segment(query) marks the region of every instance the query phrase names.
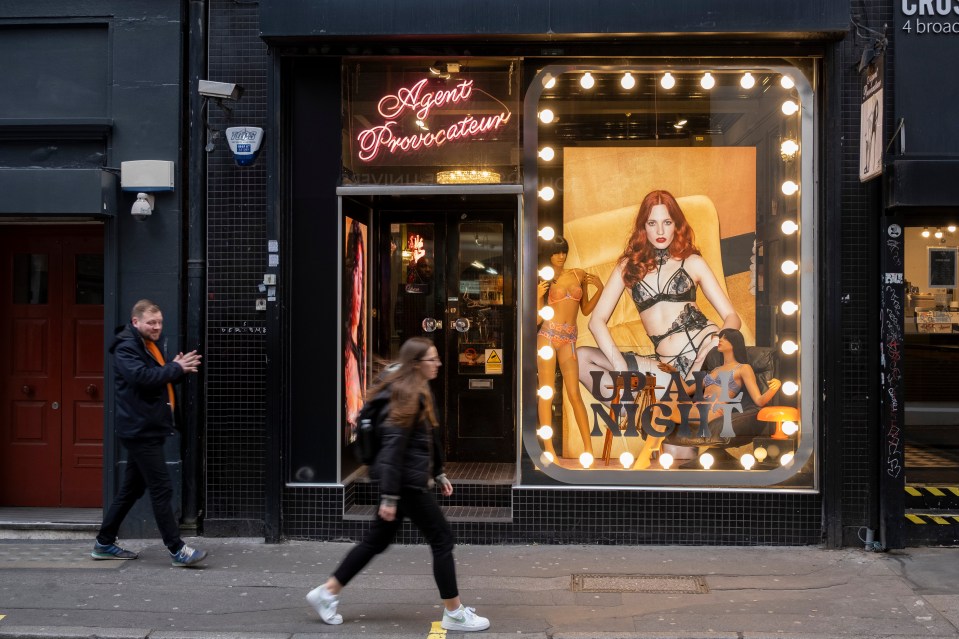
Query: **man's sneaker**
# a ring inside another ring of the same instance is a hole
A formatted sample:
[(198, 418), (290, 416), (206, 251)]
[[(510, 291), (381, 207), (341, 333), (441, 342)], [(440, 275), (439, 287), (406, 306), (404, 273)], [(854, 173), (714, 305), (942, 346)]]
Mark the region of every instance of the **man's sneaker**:
[(177, 567), (187, 567), (195, 565), (203, 561), (207, 557), (207, 552), (203, 550), (193, 548), (185, 544), (178, 553), (171, 553), (172, 559), (172, 566)]
[(94, 547), (91, 554), (92, 558), (99, 560), (130, 560), (137, 559), (138, 555), (137, 553), (124, 549), (114, 543), (112, 544), (101, 544), (95, 541)]
[(461, 606), (455, 611), (444, 610), (443, 618), (441, 624), (442, 628), (448, 630), (471, 631), (480, 631), (489, 629), (490, 623), (488, 619), (475, 614), (475, 609), (471, 607)]
[(336, 612), (338, 604), (338, 596), (334, 595), (327, 590), (324, 584), (308, 592), (306, 596), (307, 601), (316, 611), (324, 622), (331, 625), (338, 625), (343, 623), (343, 619), (341, 615)]

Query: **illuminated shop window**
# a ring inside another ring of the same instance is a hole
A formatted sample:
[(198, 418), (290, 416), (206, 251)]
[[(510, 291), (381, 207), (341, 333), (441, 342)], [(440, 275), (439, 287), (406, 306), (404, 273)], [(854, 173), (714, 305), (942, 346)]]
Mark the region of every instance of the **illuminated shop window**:
[(539, 70), (526, 94), (524, 156), (536, 190), (527, 192), (526, 211), (538, 234), (537, 331), (527, 355), (537, 359), (523, 380), (523, 402), (535, 402), (537, 411), (524, 410), (523, 443), (529, 461), (523, 483), (808, 490), (816, 490), (815, 344), (813, 290), (817, 269), (811, 228), (814, 215), (813, 142), (816, 123), (812, 61), (700, 60), (694, 65), (643, 62), (635, 65), (548, 65)]

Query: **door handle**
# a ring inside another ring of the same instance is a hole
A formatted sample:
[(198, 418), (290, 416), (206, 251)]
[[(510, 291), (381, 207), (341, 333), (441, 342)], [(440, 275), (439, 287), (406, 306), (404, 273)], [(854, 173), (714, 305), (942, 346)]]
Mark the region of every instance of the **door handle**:
[(427, 317), (422, 320), (421, 326), (424, 332), (430, 333), (442, 328), (442, 322), (431, 317)]
[(58, 410), (60, 406), (59, 402), (54, 401), (53, 403), (52, 401), (51, 408), (54, 410)]
[(461, 333), (466, 333), (470, 328), (471, 324), (469, 319), (464, 317), (459, 317), (453, 321), (453, 328)]
[(33, 394), (33, 388), (28, 385), (24, 385), (21, 390), (23, 394), (29, 396)]
[(92, 384), (91, 384), (86, 387), (85, 392), (89, 397), (95, 397), (97, 393), (98, 390), (96, 385)]

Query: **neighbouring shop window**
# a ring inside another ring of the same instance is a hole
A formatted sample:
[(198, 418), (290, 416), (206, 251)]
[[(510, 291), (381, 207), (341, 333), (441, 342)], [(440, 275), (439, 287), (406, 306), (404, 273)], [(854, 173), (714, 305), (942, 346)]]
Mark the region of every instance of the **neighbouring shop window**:
[(342, 185), (498, 184), (519, 182), (519, 132), (520, 108), (517, 59), (491, 58), (384, 60), (348, 58), (344, 63), (344, 103), (346, 111), (343, 151)]
[(809, 490), (816, 488), (812, 282), (816, 271), (811, 233), (800, 233), (813, 217), (812, 149), (814, 113), (811, 61), (713, 61), (687, 66), (672, 60), (659, 65), (548, 65), (537, 71), (526, 97), (535, 103), (536, 119), (524, 123), (525, 134), (536, 143), (536, 193), (528, 207), (538, 228), (536, 376), (525, 385), (536, 390), (537, 421), (524, 424), (524, 443), (534, 470), (524, 473), (523, 482)]

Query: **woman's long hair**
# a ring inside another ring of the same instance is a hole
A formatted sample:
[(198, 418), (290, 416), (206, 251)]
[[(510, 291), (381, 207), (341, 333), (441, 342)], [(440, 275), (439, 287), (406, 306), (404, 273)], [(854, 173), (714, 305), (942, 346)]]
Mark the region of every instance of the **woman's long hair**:
[(420, 362), (434, 345), (432, 341), (423, 337), (411, 337), (400, 346), (397, 360), (384, 366), (376, 381), (368, 393), (368, 397), (372, 397), (388, 386), (391, 392), (389, 417), (395, 424), (405, 427), (414, 425), (421, 411), (425, 411), (428, 420), (434, 427), (439, 424), (435, 414), (432, 394), (427, 377), (421, 371)]
[(645, 226), (653, 207), (660, 204), (665, 206), (675, 226), (674, 238), (667, 250), (672, 257), (684, 259), (694, 254), (701, 255), (700, 251), (695, 245), (694, 233), (675, 197), (666, 190), (654, 190), (647, 194), (641, 204), (630, 236), (625, 249), (618, 262), (624, 263), (624, 280), (627, 288), (631, 288), (647, 274), (656, 270), (659, 266), (655, 248), (648, 240)]
[(738, 363), (743, 364), (748, 363), (748, 359), (744, 336), (738, 329), (726, 328), (719, 332), (719, 337), (724, 338), (732, 344), (732, 352), (735, 359)]

